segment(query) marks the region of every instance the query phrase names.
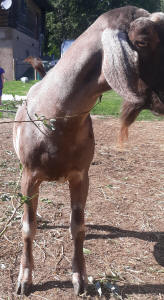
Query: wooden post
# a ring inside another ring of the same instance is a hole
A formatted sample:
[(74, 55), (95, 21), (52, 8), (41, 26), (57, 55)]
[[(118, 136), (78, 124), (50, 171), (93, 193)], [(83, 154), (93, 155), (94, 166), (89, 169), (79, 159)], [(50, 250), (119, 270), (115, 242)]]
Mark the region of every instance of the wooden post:
[(37, 80), (37, 72), (38, 71), (34, 70), (34, 79)]
[(15, 80), (15, 61), (13, 57), (13, 80)]

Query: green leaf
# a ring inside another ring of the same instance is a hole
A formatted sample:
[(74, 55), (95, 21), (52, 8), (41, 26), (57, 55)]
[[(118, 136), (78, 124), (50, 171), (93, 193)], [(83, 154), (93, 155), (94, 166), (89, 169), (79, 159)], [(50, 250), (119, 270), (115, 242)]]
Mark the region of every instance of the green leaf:
[(19, 170), (22, 171), (23, 170), (23, 166), (20, 162), (19, 164)]
[(91, 250), (84, 248), (83, 249), (83, 253), (86, 254), (91, 254)]
[(42, 198), (41, 201), (49, 204), (53, 202), (49, 199), (47, 198), (46, 198)]
[(109, 188), (113, 188), (113, 186), (114, 185), (110, 184), (106, 186)]

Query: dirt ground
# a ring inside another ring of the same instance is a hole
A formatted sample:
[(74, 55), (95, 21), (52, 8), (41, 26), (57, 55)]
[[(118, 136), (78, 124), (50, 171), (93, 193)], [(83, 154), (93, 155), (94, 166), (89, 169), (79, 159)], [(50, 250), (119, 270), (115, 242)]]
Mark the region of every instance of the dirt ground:
[[(164, 299), (164, 174), (164, 122), (160, 121), (149, 122), (145, 121), (135, 123), (130, 129), (129, 141), (121, 151), (117, 146), (117, 137), (119, 126), (119, 121), (113, 118), (93, 118), (96, 146), (95, 155), (90, 170), (90, 187), (86, 210), (86, 238), (84, 248), (88, 276), (93, 283), (89, 284), (87, 294), (83, 295), (83, 299), (99, 299), (99, 294), (103, 293), (101, 299), (147, 299), (151, 300)], [(33, 281), (34, 285), (31, 295), (27, 299), (46, 299), (50, 300), (67, 299), (76, 299), (73, 293), (71, 281), (71, 267), (72, 245), (69, 234), (69, 216), (70, 212), (69, 193), (67, 184), (56, 184), (55, 182), (42, 184), (40, 192), (40, 199), (38, 211), (41, 217), (38, 223), (38, 229), (34, 245), (35, 268)], [(22, 210), (20, 209), (9, 225), (8, 229), (0, 240), (0, 300), (7, 300), (26, 299), (26, 297), (18, 297), (15, 293), (15, 289), (18, 272), (22, 246), (21, 235), (21, 220)], [(4, 124), (0, 132), (0, 201), (1, 205), (0, 216), (0, 228), (2, 229), (11, 216), (17, 204), (15, 200), (11, 202), (10, 197), (14, 192), (19, 176), (19, 163), (14, 153), (12, 142), (12, 125)]]

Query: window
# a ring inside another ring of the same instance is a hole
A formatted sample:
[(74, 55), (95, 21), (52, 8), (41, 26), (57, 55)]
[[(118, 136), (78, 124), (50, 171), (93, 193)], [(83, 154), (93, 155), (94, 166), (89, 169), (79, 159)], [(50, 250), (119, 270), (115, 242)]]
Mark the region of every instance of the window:
[(27, 7), (27, 5), (26, 0), (21, 0), (21, 9), (22, 13), (25, 13), (25, 11)]

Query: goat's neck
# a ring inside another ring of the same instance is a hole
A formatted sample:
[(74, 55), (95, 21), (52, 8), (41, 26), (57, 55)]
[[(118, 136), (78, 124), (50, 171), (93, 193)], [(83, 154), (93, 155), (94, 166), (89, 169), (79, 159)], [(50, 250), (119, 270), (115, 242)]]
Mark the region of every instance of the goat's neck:
[[(34, 94), (36, 94), (37, 108), (41, 113), (46, 114), (47, 117), (63, 116), (70, 115), (70, 116), (82, 114), (91, 110), (95, 103), (97, 98), (105, 91), (110, 89), (110, 88), (106, 81), (102, 71), (102, 52), (101, 45), (97, 43), (97, 39), (95, 39), (94, 35), (89, 36), (89, 47), (85, 47), (86, 43), (85, 39), (87, 35), (87, 31), (77, 42), (75, 40), (75, 45), (69, 49), (67, 53), (63, 56), (55, 67), (51, 69), (39, 84), (36, 92), (32, 93), (32, 98), (34, 98)], [(35, 110), (36, 107), (31, 104)]]

